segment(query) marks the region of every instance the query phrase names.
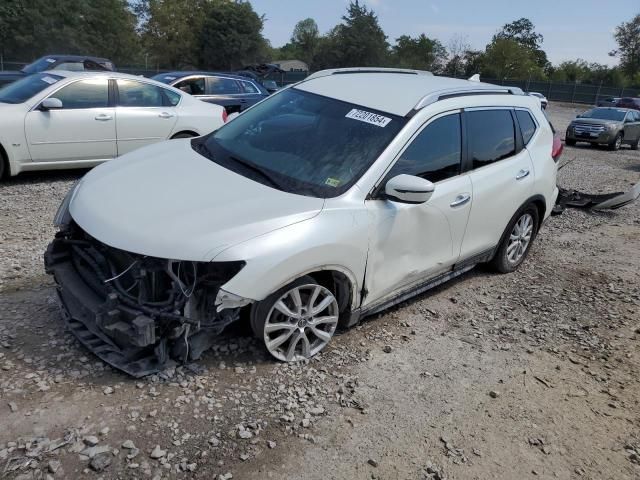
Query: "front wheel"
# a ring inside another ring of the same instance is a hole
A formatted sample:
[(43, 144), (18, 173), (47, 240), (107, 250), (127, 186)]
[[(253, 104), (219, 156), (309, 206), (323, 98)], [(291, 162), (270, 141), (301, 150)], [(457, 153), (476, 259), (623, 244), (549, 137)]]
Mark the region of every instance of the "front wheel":
[(622, 144), (622, 138), (623, 138), (621, 133), (618, 133), (614, 139), (609, 145), (609, 149), (616, 151), (620, 149)]
[(287, 285), (265, 299), (255, 304), (251, 311), (251, 327), (256, 337), (261, 338), (270, 354), (279, 360), (289, 362), (298, 361), (310, 358), (322, 350), (332, 338), (338, 323), (339, 309), (336, 297), (329, 289), (320, 285), (310, 276), (304, 276)]
[(538, 209), (532, 204), (521, 210), (513, 217), (506, 230), (496, 253), (494, 257), (490, 263), (491, 267), (501, 273), (509, 273), (514, 271), (519, 267), (526, 257), (529, 251), (537, 233), (539, 222), (539, 216)]

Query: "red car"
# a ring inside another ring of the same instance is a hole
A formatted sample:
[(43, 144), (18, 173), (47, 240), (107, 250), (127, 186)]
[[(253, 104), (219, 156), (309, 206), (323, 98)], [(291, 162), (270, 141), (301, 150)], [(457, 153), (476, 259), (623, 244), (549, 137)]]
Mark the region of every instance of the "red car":
[(626, 108), (631, 109), (640, 110), (640, 98), (624, 97), (622, 98), (616, 102), (615, 106), (621, 108)]

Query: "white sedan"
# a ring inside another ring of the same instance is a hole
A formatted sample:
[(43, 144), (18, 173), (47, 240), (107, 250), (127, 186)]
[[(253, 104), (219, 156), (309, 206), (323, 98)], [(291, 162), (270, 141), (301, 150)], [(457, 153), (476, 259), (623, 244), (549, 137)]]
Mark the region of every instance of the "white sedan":
[(169, 139), (191, 137), (207, 134), (221, 126), (226, 120), (225, 109), (219, 106), (203, 102), (179, 90), (149, 79), (112, 72), (76, 72), (57, 71), (34, 74), (0, 89), (0, 177), (12, 176), (24, 171), (91, 167), (146, 145)]

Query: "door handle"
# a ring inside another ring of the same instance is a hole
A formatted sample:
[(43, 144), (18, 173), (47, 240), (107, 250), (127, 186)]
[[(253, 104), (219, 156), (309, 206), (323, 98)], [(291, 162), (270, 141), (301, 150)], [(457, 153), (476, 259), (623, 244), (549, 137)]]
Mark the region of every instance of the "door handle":
[(454, 208), (465, 204), (470, 201), (472, 195), (468, 194), (459, 194), (455, 199), (450, 205), (450, 207)]
[(168, 119), (168, 118), (172, 118), (174, 115), (168, 112), (163, 112), (159, 114), (160, 119), (161, 118)]
[(113, 117), (111, 115), (105, 114), (100, 114), (95, 117), (95, 120), (100, 121), (107, 121), (112, 120)]
[(515, 178), (516, 180), (520, 180), (526, 178), (530, 173), (531, 172), (527, 169), (523, 169), (519, 171)]

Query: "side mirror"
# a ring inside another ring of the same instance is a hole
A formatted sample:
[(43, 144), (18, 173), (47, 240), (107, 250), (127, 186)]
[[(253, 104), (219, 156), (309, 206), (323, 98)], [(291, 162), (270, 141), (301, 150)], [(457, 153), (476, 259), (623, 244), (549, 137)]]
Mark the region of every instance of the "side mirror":
[(388, 180), (385, 186), (385, 195), (388, 200), (401, 203), (414, 204), (419, 204), (427, 202), (432, 195), (435, 189), (435, 185), (431, 182), (425, 179), (415, 176), (404, 174), (400, 174)]
[(40, 107), (41, 110), (46, 111), (56, 109), (61, 109), (63, 108), (63, 104), (61, 100), (57, 98), (49, 97), (51, 98), (47, 98), (41, 102)]

